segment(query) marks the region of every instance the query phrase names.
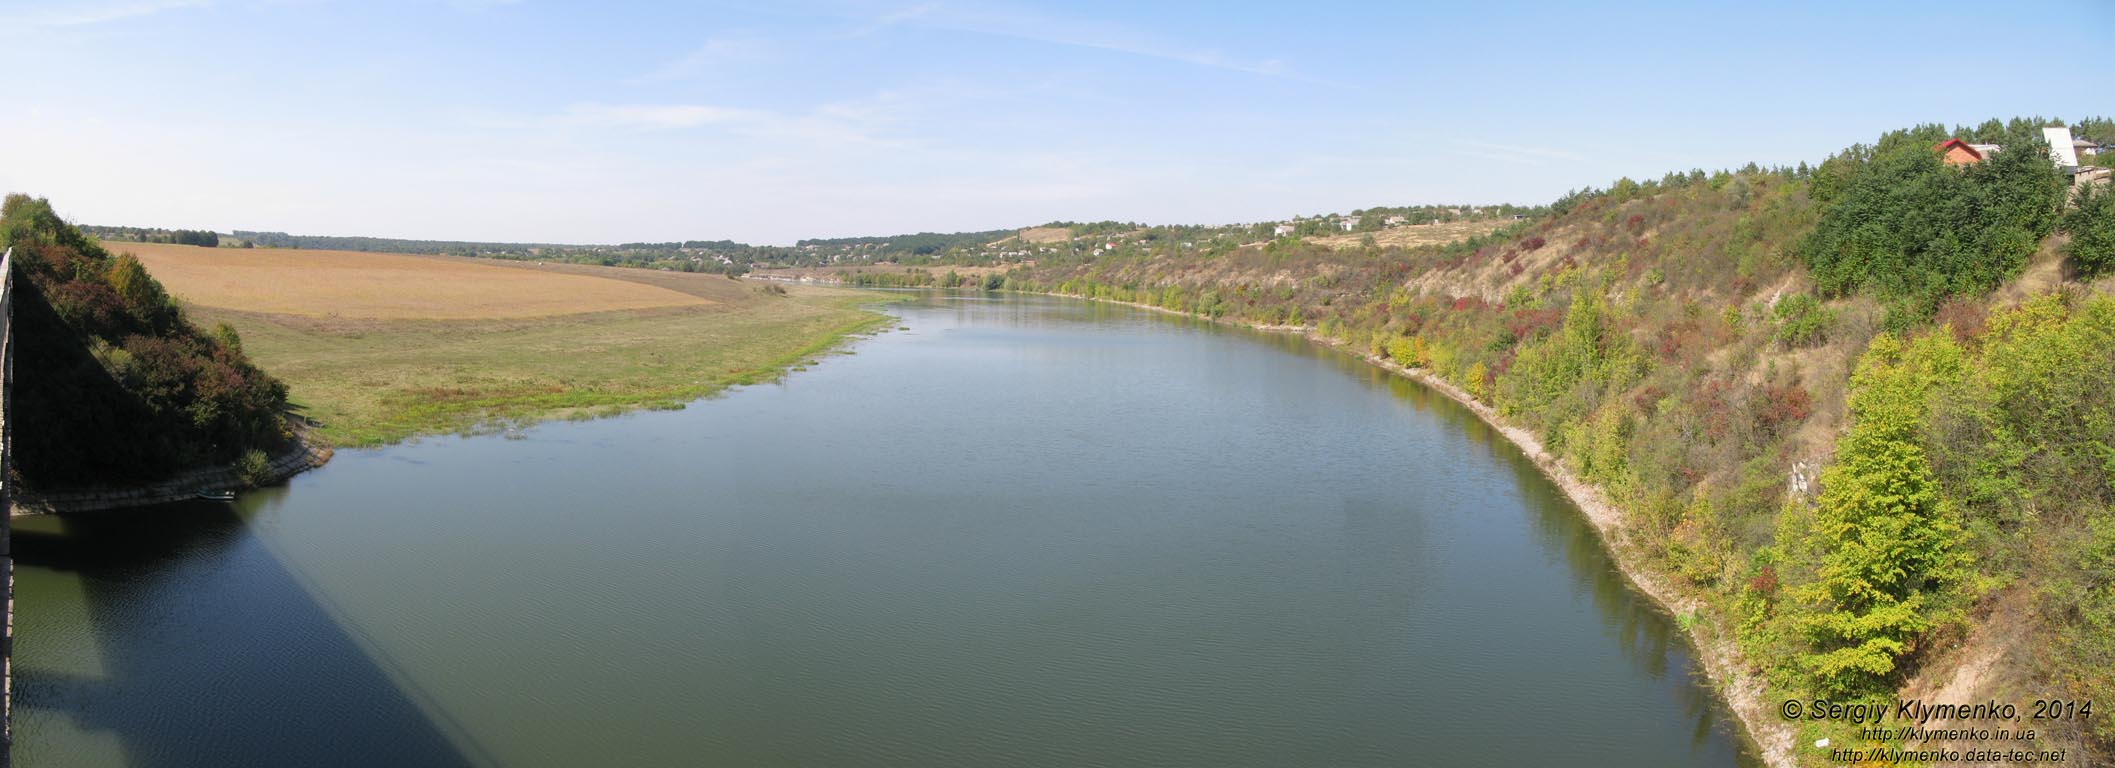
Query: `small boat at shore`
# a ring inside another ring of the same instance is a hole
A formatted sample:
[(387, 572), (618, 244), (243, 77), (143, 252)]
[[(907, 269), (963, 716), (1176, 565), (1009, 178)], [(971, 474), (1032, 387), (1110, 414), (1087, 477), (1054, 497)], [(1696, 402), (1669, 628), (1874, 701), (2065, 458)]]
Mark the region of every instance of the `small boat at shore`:
[(200, 499), (214, 501), (235, 501), (236, 495), (233, 491), (221, 490), (205, 490), (197, 492), (196, 497)]

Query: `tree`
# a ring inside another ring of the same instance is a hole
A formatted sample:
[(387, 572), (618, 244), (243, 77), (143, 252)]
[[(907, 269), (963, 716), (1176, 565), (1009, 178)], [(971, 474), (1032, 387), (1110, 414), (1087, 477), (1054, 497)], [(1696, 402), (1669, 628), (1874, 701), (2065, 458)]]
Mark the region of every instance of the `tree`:
[(2106, 185), (2092, 185), (2082, 191), (2076, 200), (2076, 206), (2065, 217), (2063, 227), (2072, 238), (2062, 251), (2082, 277), (2094, 277), (2115, 269), (2115, 190)]
[(1948, 334), (1931, 334), (1905, 345), (1888, 334), (1876, 337), (1854, 373), (1849, 404), (1853, 422), (1837, 445), (1837, 458), (1821, 475), (1822, 492), (1804, 543), (1819, 555), (1814, 581), (1793, 588), (1791, 596), (1812, 610), (1798, 622), (1815, 649), (1800, 660), (1822, 693), (1843, 697), (1882, 689), (1918, 636), (1947, 616), (1940, 602), (1965, 573), (1965, 559), (1959, 548), (1960, 527), (1943, 512), (1939, 489), (1919, 434), (1932, 388), (1959, 381), (1964, 371), (1963, 353)]
[(106, 279), (124, 303), (128, 312), (152, 328), (165, 328), (178, 317), (175, 306), (159, 283), (149, 276), (139, 261), (131, 254), (125, 253), (113, 259)]
[(1813, 179), (1815, 198), (1828, 204), (1820, 221), (1798, 248), (1822, 289), (1835, 295), (1867, 290), (1912, 306), (1926, 316), (1947, 296), (1979, 294), (2018, 274), (2041, 241), (2054, 227), (2065, 192), (2062, 174), (2047, 161), (2046, 144), (2023, 123), (2006, 128), (2011, 138), (2003, 150), (1966, 169), (1945, 165), (1931, 147), (1948, 132), (1935, 125), (1885, 135), (1876, 147), (1855, 147), (1825, 162)]
[(213, 328), (210, 336), (225, 349), (238, 353), (242, 352), (242, 342), (236, 329), (226, 322), (219, 322)]

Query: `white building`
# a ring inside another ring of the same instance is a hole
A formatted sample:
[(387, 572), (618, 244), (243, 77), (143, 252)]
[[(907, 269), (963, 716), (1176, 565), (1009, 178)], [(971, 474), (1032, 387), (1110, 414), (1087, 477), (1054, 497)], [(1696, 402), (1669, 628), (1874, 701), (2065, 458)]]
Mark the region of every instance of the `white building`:
[(2058, 127), (2044, 127), (2042, 130), (2049, 145), (2051, 158), (2057, 165), (2065, 167), (2075, 167), (2079, 165), (2073, 138), (2068, 127), (2056, 126)]

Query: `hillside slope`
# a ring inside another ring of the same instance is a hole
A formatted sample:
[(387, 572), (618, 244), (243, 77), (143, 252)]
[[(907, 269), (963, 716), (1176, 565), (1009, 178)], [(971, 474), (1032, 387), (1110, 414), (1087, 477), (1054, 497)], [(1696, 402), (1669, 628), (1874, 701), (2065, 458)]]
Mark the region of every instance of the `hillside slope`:
[[(1440, 248), (1335, 250), (1283, 241), (1211, 256), (1171, 251), (1043, 265), (1010, 274), (1010, 287), (1149, 305), (1259, 326), (1295, 328), (1433, 378), (1523, 431), (1618, 511), (1608, 544), (1641, 580), (1669, 583), (1701, 648), (1727, 650), (1720, 680), (1775, 764), (1826, 764), (1827, 750), (1793, 750), (1792, 744), (1876, 745), (1846, 722), (1783, 722), (1763, 702), (1918, 697), (1961, 704), (1992, 699), (2030, 709), (2037, 698), (2115, 701), (2115, 440), (2115, 284), (2094, 277), (2093, 224), (2074, 212), (2062, 233), (2063, 181), (2032, 147), (2036, 120), (1955, 131), (1923, 126), (1847, 150), (1818, 168), (1680, 174), (1567, 198), (1548, 217)], [(2038, 722), (2035, 747), (2108, 755), (2111, 718), (2101, 714)], [(2011, 160), (1963, 170), (1938, 164), (1931, 142), (1955, 132), (2018, 146)]]
[(261, 467), (265, 454), (285, 448), (293, 437), (284, 421), (286, 387), (248, 362), (233, 330), (223, 326), (208, 333), (189, 322), (181, 309), (133, 257), (114, 256), (59, 217), (45, 200), (10, 194), (0, 212), (0, 246), (14, 247), (14, 339), (16, 354), (11, 411), (14, 467), (29, 488), (47, 491), (83, 485), (144, 482), (187, 468), (241, 461)]

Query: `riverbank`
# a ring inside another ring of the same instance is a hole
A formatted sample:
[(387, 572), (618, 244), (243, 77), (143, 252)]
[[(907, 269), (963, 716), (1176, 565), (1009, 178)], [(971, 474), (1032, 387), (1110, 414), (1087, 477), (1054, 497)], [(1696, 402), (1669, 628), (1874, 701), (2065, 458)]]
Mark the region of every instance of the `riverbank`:
[(673, 409), (736, 385), (766, 381), (854, 336), (886, 326), (888, 316), (865, 309), (872, 296), (819, 288), (794, 289), (787, 295), (762, 295), (761, 287), (744, 281), (733, 288), (760, 294), (739, 304), (586, 314), (532, 320), (335, 322), (204, 309), (198, 315), (238, 327), (251, 357), (290, 385), (290, 398), (315, 422), (324, 441), (344, 447), (384, 445), (424, 435), (487, 431), (553, 419), (601, 417), (638, 409)]
[(80, 488), (41, 493), (19, 489), (9, 496), (9, 515), (14, 516), (87, 512), (153, 505), (193, 499), (201, 492), (226, 490), (247, 487), (253, 479), (261, 486), (280, 483), (302, 472), (325, 465), (334, 453), (331, 448), (314, 440), (306, 429), (296, 428), (294, 437), (285, 449), (269, 457), (266, 470), (260, 476), (246, 479), (233, 465), (195, 468), (147, 485)]
[(1540, 439), (1531, 432), (1506, 422), (1496, 411), (1453, 384), (1422, 370), (1410, 368), (1371, 352), (1345, 349), (1341, 341), (1322, 335), (1313, 326), (1251, 323), (1203, 316), (1140, 303), (1055, 294), (1043, 294), (1120, 305), (1266, 332), (1295, 334), (1315, 344), (1353, 353), (1369, 364), (1410, 379), (1459, 403), (1515, 445), (1566, 495), (1594, 527), (1612, 560), (1633, 588), (1679, 621), (1711, 685), (1742, 725), (1743, 734), (1771, 768), (1794, 768), (1796, 737), (1765, 701), (1766, 685), (1734, 643), (1729, 632), (1708, 613), (1701, 597), (1682, 589), (1648, 562), (1647, 553), (1627, 539), (1622, 513), (1600, 489), (1580, 478), (1546, 450)]
[[(892, 320), (887, 315), (856, 308), (874, 303), (868, 297), (838, 300), (839, 308), (854, 312), (852, 319), (804, 335), (766, 357), (689, 384), (658, 388), (643, 387), (589, 395), (534, 391), (512, 400), (503, 395), (482, 400), (474, 411), (461, 402), (427, 409), (412, 408), (380, 428), (364, 422), (341, 424), (334, 439), (304, 420), (288, 448), (270, 457), (259, 485), (276, 484), (328, 462), (337, 444), (380, 445), (424, 435), (490, 429), (565, 418), (588, 418), (644, 409), (675, 408), (733, 386), (767, 382), (846, 343), (852, 337), (877, 330)], [(9, 515), (55, 514), (96, 511), (153, 505), (195, 498), (200, 492), (241, 488), (249, 485), (235, 467), (223, 466), (190, 469), (147, 485), (76, 488), (43, 493), (23, 490), (10, 498)], [(766, 335), (760, 342), (777, 341), (777, 335)], [(403, 347), (408, 354), (417, 348)]]
[[(225, 323), (239, 332), (243, 349), (254, 362), (289, 386), (289, 399), (323, 444), (344, 447), (384, 445), (424, 435), (489, 431), (554, 419), (595, 417), (642, 409), (674, 408), (738, 384), (766, 381), (854, 336), (886, 325), (888, 317), (867, 309), (873, 295), (820, 286), (787, 286), (702, 273), (363, 252), (328, 254), (329, 279), (284, 279), (282, 259), (165, 244), (138, 250), (146, 265), (203, 325)], [(281, 256), (315, 258), (314, 253), (290, 251)]]

